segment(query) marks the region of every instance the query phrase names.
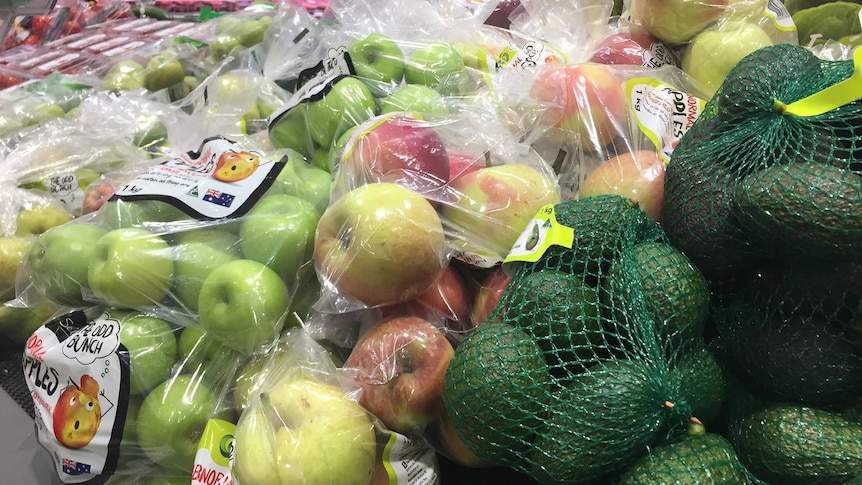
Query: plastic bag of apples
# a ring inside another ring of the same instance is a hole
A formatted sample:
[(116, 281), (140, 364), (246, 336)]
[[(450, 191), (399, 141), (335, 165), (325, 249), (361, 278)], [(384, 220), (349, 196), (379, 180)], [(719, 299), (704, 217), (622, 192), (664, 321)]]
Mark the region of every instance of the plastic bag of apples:
[[(331, 22), (317, 24), (301, 39), (285, 37), (272, 44), (264, 71), (267, 76), (294, 93), (292, 99), (270, 118), (270, 139), (275, 147), (293, 149), (319, 160), (320, 167), (332, 162), (333, 151), (342, 146), (355, 126), (377, 115), (400, 111), (414, 111), (444, 116), (455, 111), (459, 105), (485, 88), (483, 73), (472, 66), (459, 49), (457, 31), (481, 28), (481, 20), (468, 18), (454, 20), (446, 17), (446, 8), (433, 2), (363, 0), (358, 2), (330, 2)], [(446, 24), (450, 19), (456, 26)]]
[(235, 381), (246, 358), (194, 329), (181, 327), (172, 322), (146, 312), (93, 305), (82, 309), (68, 309), (47, 320), (28, 337), (22, 361), (25, 380), (33, 396), (38, 441), (51, 454), (57, 476), (64, 482), (136, 485), (189, 482), (195, 472), (199, 444), (211, 431), (210, 422), (234, 424), (242, 409), (234, 395)]
[(235, 350), (247, 354), (266, 349), (287, 324), (287, 313), (301, 299), (297, 296), (314, 288), (305, 283), (314, 272), (310, 265), (312, 244), (319, 215), (317, 205), (328, 198), (329, 174), (313, 167), (295, 153), (271, 159), (259, 149), (239, 145), (221, 136), (203, 140), (198, 150), (156, 159), (112, 195), (100, 209), (46, 232), (34, 241), (17, 276), (17, 301), (24, 306), (43, 297), (64, 305), (77, 307), (100, 304), (117, 308), (144, 311), (178, 324), (203, 329)]
[(626, 0), (623, 7), (622, 26), (633, 26), (644, 35), (661, 41), (673, 50), (680, 61), (680, 67), (703, 87), (710, 98), (733, 67), (748, 54), (760, 48), (783, 43), (795, 44), (799, 42), (796, 28), (790, 14), (781, 2), (765, 0), (748, 0), (729, 2), (725, 0)]
[(295, 328), (285, 334), (274, 351), (248, 368), (254, 376), (237, 389), (237, 395), (247, 395), (246, 406), (236, 426), (232, 471), (237, 483), (242, 485), (306, 483), (344, 485), (439, 483), (436, 455), (420, 438), (391, 432), (365, 406), (365, 392), (351, 376), (350, 370), (342, 367), (342, 357), (315, 341), (303, 329)]

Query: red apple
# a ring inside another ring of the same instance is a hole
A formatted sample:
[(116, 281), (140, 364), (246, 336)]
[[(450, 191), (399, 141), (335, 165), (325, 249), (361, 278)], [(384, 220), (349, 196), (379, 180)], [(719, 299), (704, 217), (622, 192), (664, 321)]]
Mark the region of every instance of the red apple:
[(491, 467), (493, 464), (478, 457), (471, 451), (467, 447), (460, 438), (455, 430), (447, 413), (444, 411), (441, 416), (426, 429), (425, 434), (430, 444), (434, 449), (454, 462), (466, 467), (475, 468)]
[(582, 198), (606, 194), (615, 194), (636, 200), (643, 211), (656, 221), (660, 221), (663, 203), (664, 187), (665, 162), (660, 158), (655, 150), (645, 150), (624, 154), (614, 157), (603, 163), (589, 173), (581, 185), (578, 196)]
[(343, 162), (340, 173), (348, 187), (352, 188), (366, 183), (383, 181), (397, 183), (424, 194), (438, 190), (448, 182), (450, 170), (448, 154), (444, 142), (434, 129), (417, 120), (397, 115), (380, 123), (379, 119), (372, 120), (369, 125), (359, 128), (357, 132), (362, 133), (364, 128), (371, 126), (370, 130), (354, 138), (345, 149), (348, 158)]
[(444, 334), (428, 321), (417, 317), (402, 317), (383, 321), (363, 335), (345, 362), (345, 368), (354, 370), (355, 379), (362, 389), (360, 402), (391, 430), (402, 433), (421, 430), (440, 416), (444, 408), (443, 397), (444, 377), (450, 361), (454, 353), (454, 349)]
[(472, 328), (470, 317), (471, 293), (466, 279), (451, 261), (439, 278), (434, 283), (431, 287), (416, 298), (405, 303), (387, 306), (381, 309), (383, 319), (405, 316), (416, 316), (431, 321), (443, 320), (446, 328), (453, 331), (462, 332)]
[(484, 155), (476, 156), (464, 153), (450, 152), (448, 157), (449, 159), (449, 181), (450, 183), (458, 178), (467, 174), (478, 170), (486, 166), (486, 161)]
[(504, 272), (499, 266), (490, 271), (480, 282), (479, 288), (476, 292), (472, 302), (471, 311), (471, 320), (474, 327), (483, 323), (488, 317), (501, 300), (512, 278)]
[(84, 196), (83, 202), (82, 215), (97, 211), (114, 195), (114, 189), (112, 185), (106, 182), (104, 183), (95, 183), (88, 186)]
[(545, 107), (543, 122), (554, 129), (554, 134), (566, 141), (575, 140), (586, 149), (604, 147), (612, 141), (626, 123), (626, 112), (625, 97), (621, 81), (611, 69), (603, 65), (586, 63), (552, 67), (545, 70), (538, 74), (531, 88), (531, 96)]
[(589, 60), (591, 62), (608, 65), (632, 65), (657, 68), (666, 65), (678, 65), (676, 60), (670, 48), (658, 39), (639, 29), (633, 28), (629, 30), (615, 33), (606, 37), (598, 44)]
[(487, 25), (498, 27), (504, 29), (509, 29), (511, 24), (510, 18), (511, 14), (521, 5), (521, 0), (500, 0), (492, 12), (484, 22)]
[(503, 260), (526, 226), (543, 206), (558, 203), (560, 199), (559, 187), (555, 177), (548, 172), (526, 165), (512, 163), (481, 168), (456, 179), (449, 187), (448, 197), (450, 202), (441, 209), (441, 217), (455, 233), (452, 240), (458, 251), (455, 257), (474, 266), (490, 267)]

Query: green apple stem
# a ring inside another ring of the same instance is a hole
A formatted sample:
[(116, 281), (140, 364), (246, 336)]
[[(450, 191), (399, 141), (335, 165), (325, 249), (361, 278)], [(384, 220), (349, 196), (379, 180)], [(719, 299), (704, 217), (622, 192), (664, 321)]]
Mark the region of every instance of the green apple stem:
[(773, 100), (772, 108), (776, 113), (783, 114), (785, 113), (787, 109), (787, 105), (783, 102), (777, 99)]

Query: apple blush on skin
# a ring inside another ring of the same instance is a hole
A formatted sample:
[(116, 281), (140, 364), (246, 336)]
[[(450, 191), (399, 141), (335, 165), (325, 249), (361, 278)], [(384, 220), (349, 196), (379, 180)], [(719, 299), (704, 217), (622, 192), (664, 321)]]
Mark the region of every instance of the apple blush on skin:
[(356, 370), (355, 379), (362, 388), (361, 403), (384, 423), (391, 430), (403, 433), (422, 429), (440, 416), (444, 408), (442, 392), (446, 370), (454, 353), (454, 349), (444, 334), (428, 321), (417, 317), (399, 317), (382, 322), (367, 332), (353, 350), (345, 363), (345, 368)]
[(422, 125), (421, 121), (401, 116), (397, 116), (387, 120), (355, 139), (350, 156), (346, 165), (349, 169), (345, 175), (351, 179), (347, 182), (353, 187), (369, 182), (394, 182), (414, 190), (422, 194), (432, 193), (440, 189), (449, 181), (450, 171), (449, 159), (445, 143), (433, 128)]

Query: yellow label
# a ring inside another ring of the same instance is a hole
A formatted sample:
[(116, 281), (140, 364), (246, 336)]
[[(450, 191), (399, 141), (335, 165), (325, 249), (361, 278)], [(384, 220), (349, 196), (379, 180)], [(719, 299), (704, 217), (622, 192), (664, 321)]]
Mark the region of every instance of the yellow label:
[(849, 78), (824, 89), (807, 97), (789, 104), (784, 108), (782, 113), (802, 117), (817, 116), (833, 110), (862, 98), (862, 49), (856, 48), (853, 56), (854, 70)]
[(498, 65), (502, 66), (506, 66), (513, 60), (515, 56), (518, 52), (518, 50), (508, 45), (497, 57), (497, 61)]
[(230, 463), (230, 458), (233, 451), (236, 425), (227, 421), (219, 419), (209, 419), (199, 442), (199, 449), (204, 449), (208, 450), (212, 459), (213, 463), (223, 467), (229, 467)]
[(554, 207), (552, 203), (541, 208), (534, 218), (530, 221), (515, 243), (503, 262), (504, 270), (510, 263), (521, 262), (537, 262), (551, 246), (559, 246), (571, 248), (574, 241), (574, 229), (561, 224), (556, 220)]

